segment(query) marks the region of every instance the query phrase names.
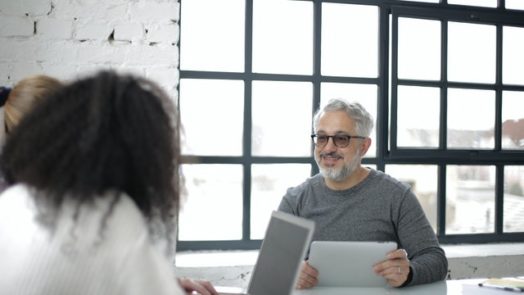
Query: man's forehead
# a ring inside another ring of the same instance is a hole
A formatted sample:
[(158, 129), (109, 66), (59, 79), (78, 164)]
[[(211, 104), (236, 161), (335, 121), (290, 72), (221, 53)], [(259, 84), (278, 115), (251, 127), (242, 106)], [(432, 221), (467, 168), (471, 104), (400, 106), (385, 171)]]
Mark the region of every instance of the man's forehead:
[(345, 112), (341, 111), (334, 112), (326, 112), (321, 115), (319, 119), (317, 128), (317, 132), (322, 131), (333, 133), (346, 133), (354, 131), (354, 120), (348, 116)]
[(320, 129), (316, 131), (318, 132), (316, 133), (321, 134), (329, 134), (338, 135), (347, 134), (351, 134), (350, 130), (337, 130), (333, 131), (324, 129)]

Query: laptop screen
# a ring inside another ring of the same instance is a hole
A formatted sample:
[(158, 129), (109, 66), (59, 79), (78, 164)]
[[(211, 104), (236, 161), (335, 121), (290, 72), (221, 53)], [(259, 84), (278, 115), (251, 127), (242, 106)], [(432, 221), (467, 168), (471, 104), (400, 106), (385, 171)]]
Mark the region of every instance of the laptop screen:
[(249, 285), (248, 294), (253, 295), (263, 295), (267, 294), (276, 295), (289, 295), (292, 291), (297, 278), (299, 269), (312, 236), (314, 225), (312, 221), (306, 220), (286, 213), (274, 211), (270, 220)]

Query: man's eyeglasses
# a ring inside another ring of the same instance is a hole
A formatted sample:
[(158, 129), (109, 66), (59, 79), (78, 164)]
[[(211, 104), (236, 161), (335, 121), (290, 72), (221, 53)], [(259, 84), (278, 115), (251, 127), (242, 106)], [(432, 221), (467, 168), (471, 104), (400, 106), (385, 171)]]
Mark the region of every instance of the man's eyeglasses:
[(332, 138), (334, 145), (339, 148), (343, 148), (347, 147), (350, 143), (351, 138), (364, 139), (367, 137), (359, 136), (355, 136), (340, 134), (330, 136), (326, 135), (322, 135), (314, 134), (310, 136), (317, 147), (324, 147), (328, 142), (330, 138)]

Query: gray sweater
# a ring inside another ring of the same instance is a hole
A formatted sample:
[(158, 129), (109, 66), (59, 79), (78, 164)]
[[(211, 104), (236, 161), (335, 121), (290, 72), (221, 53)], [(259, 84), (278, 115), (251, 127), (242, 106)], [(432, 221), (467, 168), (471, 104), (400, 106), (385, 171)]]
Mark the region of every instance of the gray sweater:
[(408, 285), (414, 285), (433, 282), (445, 279), (448, 265), (446, 257), (416, 197), (407, 186), (380, 171), (371, 170), (369, 175), (360, 183), (350, 189), (338, 191), (329, 189), (325, 184), (324, 179), (320, 174), (313, 176), (297, 187), (290, 188), (280, 203), (279, 210), (309, 219), (314, 220), (316, 224), (313, 240), (356, 241), (397, 241), (398, 247), (407, 250), (411, 264), (412, 277)]

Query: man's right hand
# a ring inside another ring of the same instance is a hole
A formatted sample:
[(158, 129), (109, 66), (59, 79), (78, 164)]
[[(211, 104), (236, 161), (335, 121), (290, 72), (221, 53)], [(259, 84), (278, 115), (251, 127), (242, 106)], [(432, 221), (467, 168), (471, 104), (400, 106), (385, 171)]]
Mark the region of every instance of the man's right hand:
[(301, 266), (301, 270), (296, 286), (297, 289), (306, 289), (311, 288), (317, 285), (318, 283), (318, 271), (313, 267), (306, 261), (304, 261)]
[(178, 282), (181, 287), (185, 290), (186, 294), (191, 294), (214, 295), (218, 295), (218, 293), (213, 286), (209, 281), (201, 280), (195, 280), (188, 278), (178, 278)]

